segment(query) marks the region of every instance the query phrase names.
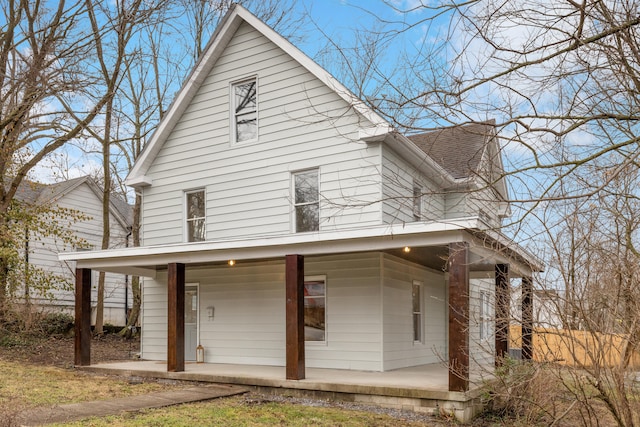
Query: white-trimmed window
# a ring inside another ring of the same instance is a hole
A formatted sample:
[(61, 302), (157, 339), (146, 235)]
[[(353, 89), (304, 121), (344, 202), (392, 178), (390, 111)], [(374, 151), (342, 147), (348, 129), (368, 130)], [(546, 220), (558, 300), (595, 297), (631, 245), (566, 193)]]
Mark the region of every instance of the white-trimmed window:
[(257, 109), (257, 82), (256, 78), (255, 78), (233, 84), (231, 89), (232, 103), (232, 117), (233, 137), (235, 142), (244, 142), (257, 140), (258, 136)]
[(491, 324), (490, 301), (490, 293), (486, 291), (480, 291), (479, 310), (479, 330), (480, 340), (487, 340), (491, 335)]
[(312, 341), (321, 342), (326, 341), (326, 276), (311, 276), (304, 279), (304, 327), (305, 341)]
[(422, 283), (418, 281), (413, 281), (412, 286), (412, 306), (413, 328), (413, 342), (423, 342), (423, 329), (422, 324), (423, 324), (422, 301)]
[(413, 217), (414, 221), (420, 221), (422, 218), (422, 195), (423, 191), (421, 186), (416, 182), (414, 180), (413, 187)]
[(186, 218), (186, 237), (188, 242), (197, 242), (205, 240), (205, 193), (204, 189), (196, 190), (185, 192)]
[(319, 214), (320, 210), (319, 201), (319, 174), (318, 169), (295, 172), (292, 176), (293, 182), (294, 216), (295, 232), (307, 232), (319, 230)]

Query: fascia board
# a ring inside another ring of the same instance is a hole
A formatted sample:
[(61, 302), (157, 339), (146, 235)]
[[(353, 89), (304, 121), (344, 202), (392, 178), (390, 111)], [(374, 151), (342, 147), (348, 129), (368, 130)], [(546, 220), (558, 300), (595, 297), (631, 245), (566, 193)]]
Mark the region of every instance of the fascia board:
[(169, 257), (175, 262), (223, 261), (228, 259), (233, 255), (237, 255), (238, 259), (267, 258), (271, 256), (280, 256), (290, 248), (303, 255), (309, 255), (368, 250), (381, 250), (411, 245), (434, 245), (451, 241), (450, 233), (476, 228), (479, 220), (474, 217), (441, 222), (425, 222), (372, 227), (350, 230), (340, 230), (327, 232), (258, 237), (258, 238), (163, 245), (95, 251), (67, 252), (59, 253), (58, 258), (62, 261), (76, 261), (80, 263), (104, 261), (111, 259), (123, 265), (141, 265), (141, 263), (153, 263)]
[(455, 179), (451, 174), (434, 161), (431, 157), (403, 135), (396, 132), (388, 134), (384, 141), (402, 157), (427, 176), (436, 182), (440, 187), (445, 189), (460, 183), (459, 180)]

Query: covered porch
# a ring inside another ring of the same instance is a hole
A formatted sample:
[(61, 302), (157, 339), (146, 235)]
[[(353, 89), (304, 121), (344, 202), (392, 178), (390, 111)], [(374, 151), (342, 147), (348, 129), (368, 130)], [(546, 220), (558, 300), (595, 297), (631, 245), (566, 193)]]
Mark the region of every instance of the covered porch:
[[(149, 277), (166, 276), (167, 331), (166, 346), (166, 362), (151, 361), (136, 362), (133, 369), (119, 363), (117, 369), (134, 372), (148, 372), (168, 378), (185, 379), (208, 378), (212, 381), (246, 384), (240, 381), (259, 382), (252, 385), (276, 388), (315, 390), (324, 392), (452, 401), (465, 401), (466, 409), (473, 405), (475, 375), (471, 368), (473, 361), (470, 332), (470, 277), (480, 273), (492, 278), (495, 312), (492, 321), (494, 342), (491, 346), (497, 364), (508, 350), (509, 310), (509, 277), (522, 277), (523, 358), (530, 359), (533, 313), (531, 293), (533, 286), (532, 274), (537, 268), (532, 257), (498, 233), (478, 230), (478, 219), (395, 225), (374, 228), (244, 240), (133, 248), (118, 250), (63, 254), (60, 259), (77, 261), (75, 365), (90, 366), (90, 311), (89, 302), (91, 269), (121, 272)], [(442, 364), (421, 365), (381, 372), (366, 372), (355, 370), (310, 368), (306, 366), (304, 328), (304, 293), (305, 259), (326, 255), (354, 254), (375, 252), (421, 266), (446, 277), (446, 287), (442, 303), (447, 315), (442, 324), (445, 335), (446, 351), (439, 355)], [(185, 288), (187, 272), (198, 268), (216, 268), (226, 265), (228, 260), (250, 263), (256, 260), (284, 260), (283, 314), (285, 331), (283, 366), (215, 363), (193, 364), (186, 362), (184, 344)], [(107, 369), (103, 366), (94, 369)]]

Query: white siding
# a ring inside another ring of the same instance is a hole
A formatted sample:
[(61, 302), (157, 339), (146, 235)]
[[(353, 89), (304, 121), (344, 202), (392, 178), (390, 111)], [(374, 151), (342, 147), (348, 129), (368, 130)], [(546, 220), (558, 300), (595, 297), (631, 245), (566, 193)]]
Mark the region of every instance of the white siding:
[[(29, 245), (29, 264), (62, 277), (66, 280), (61, 287), (52, 291), (52, 299), (46, 298), (35, 289), (31, 289), (30, 294), (33, 302), (44, 307), (52, 308), (61, 306), (72, 313), (75, 299), (73, 290), (75, 285), (75, 263), (58, 261), (57, 253), (76, 249), (51, 237), (38, 236), (32, 233)], [(100, 249), (102, 240), (102, 202), (87, 184), (82, 184), (60, 198), (54, 202), (60, 207), (80, 211), (89, 219), (68, 224), (59, 224), (73, 230), (78, 237), (86, 240), (93, 249)], [(104, 322), (116, 325), (125, 325), (124, 295), (125, 287), (125, 275), (107, 273), (105, 280), (105, 311)], [(126, 240), (127, 231), (114, 217), (110, 216), (111, 230), (111, 248), (123, 247)], [(94, 272), (92, 283), (92, 307), (94, 311), (97, 298), (98, 273)], [(133, 300), (129, 291), (129, 301)]]
[[(446, 287), (444, 275), (421, 266), (390, 255), (383, 255), (383, 295), (384, 305), (383, 309), (384, 329), (384, 371), (409, 366), (431, 363), (437, 363), (447, 358), (447, 319)], [(423, 283), (422, 294), (423, 320), (424, 342), (414, 344), (413, 337), (412, 308), (412, 286), (414, 279)]]
[(444, 214), (444, 197), (442, 191), (407, 162), (399, 157), (395, 152), (385, 146), (383, 150), (382, 165), (382, 180), (383, 184), (382, 199), (383, 223), (414, 222), (413, 209), (413, 185), (414, 181), (422, 187), (423, 193), (421, 211), (423, 220), (433, 220), (442, 219)]
[(380, 253), (363, 253), (309, 258), (305, 260), (305, 275), (326, 275), (327, 311), (327, 343), (308, 343), (306, 347), (306, 366), (313, 367), (378, 371), (383, 370), (381, 357), (382, 339), (382, 331), (380, 277)]
[(500, 227), (500, 220), (498, 216), (498, 200), (494, 192), (487, 188), (477, 190), (460, 193), (460, 192), (446, 194), (446, 218), (449, 219), (479, 216), (487, 222), (490, 227)]
[[(495, 350), (495, 323), (493, 322), (495, 310), (495, 279), (483, 273), (473, 273), (470, 279), (469, 318), (469, 336), (470, 372), (482, 374), (493, 371)], [(480, 315), (481, 311), (480, 306), (480, 292), (486, 292), (489, 296), (489, 313), (486, 315), (491, 319), (488, 333), (484, 340), (480, 340)]]
[[(309, 168), (320, 168), (321, 229), (374, 225), (380, 223), (380, 198), (379, 144), (369, 145), (356, 140), (359, 126), (365, 126), (339, 96), (320, 82), (290, 57), (245, 23), (239, 29), (164, 144), (148, 173), (154, 185), (144, 189), (144, 245), (184, 242), (183, 191), (195, 188), (205, 188), (207, 197), (207, 240), (260, 235), (291, 233), (291, 201), (290, 174), (294, 171)], [(247, 76), (257, 76), (259, 139), (257, 143), (235, 144), (230, 143), (229, 96), (231, 82)]]
[[(285, 287), (284, 260), (207, 268), (187, 268), (186, 279), (187, 283), (199, 283), (200, 295), (200, 341), (205, 348), (205, 361), (209, 363), (229, 363), (285, 366)], [(326, 343), (308, 343), (306, 347), (306, 367), (314, 367), (378, 371), (382, 369), (380, 353), (381, 346), (380, 285), (379, 277), (380, 255), (375, 253), (311, 257), (305, 258), (305, 275), (326, 275), (327, 305)], [(142, 358), (154, 360), (166, 360), (167, 320), (167, 301), (166, 272), (154, 280), (145, 279), (143, 313)], [(209, 319), (207, 309), (214, 306), (214, 319)]]

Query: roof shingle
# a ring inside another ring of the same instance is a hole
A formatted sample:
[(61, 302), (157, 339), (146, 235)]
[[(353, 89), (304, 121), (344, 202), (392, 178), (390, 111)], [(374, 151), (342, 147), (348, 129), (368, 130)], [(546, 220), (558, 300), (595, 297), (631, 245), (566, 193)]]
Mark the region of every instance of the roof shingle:
[(495, 124), (493, 120), (485, 123), (476, 123), (448, 128), (425, 133), (408, 136), (410, 140), (456, 179), (470, 178), (479, 172), (479, 166), (489, 140), (493, 133)]

